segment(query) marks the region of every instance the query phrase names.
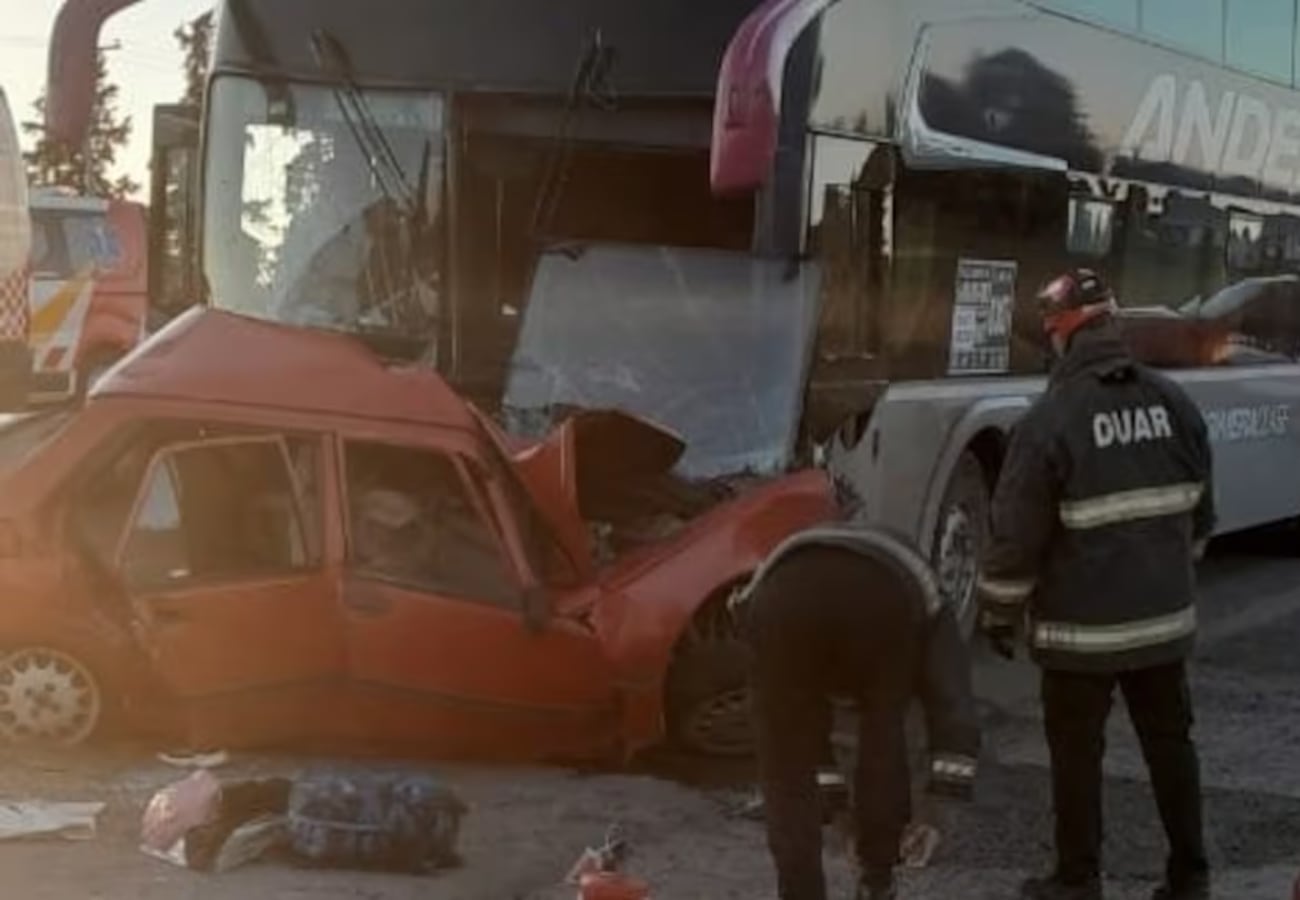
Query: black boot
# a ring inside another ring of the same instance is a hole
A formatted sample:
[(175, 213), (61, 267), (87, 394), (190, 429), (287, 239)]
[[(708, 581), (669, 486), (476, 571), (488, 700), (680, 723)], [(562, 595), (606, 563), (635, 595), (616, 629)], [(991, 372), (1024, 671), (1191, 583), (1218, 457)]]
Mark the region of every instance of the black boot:
[(1103, 900), (1103, 891), (1100, 879), (1094, 876), (1083, 880), (1067, 879), (1058, 874), (1047, 878), (1033, 878), (1026, 881), (1022, 887), (1021, 894), (1022, 900)]
[(1210, 900), (1211, 895), (1210, 886), (1210, 879), (1208, 874), (1198, 874), (1187, 878), (1177, 879), (1167, 879), (1152, 895), (1152, 900)]
[(869, 867), (861, 876), (855, 896), (856, 900), (896, 900), (897, 894), (893, 868), (878, 869)]

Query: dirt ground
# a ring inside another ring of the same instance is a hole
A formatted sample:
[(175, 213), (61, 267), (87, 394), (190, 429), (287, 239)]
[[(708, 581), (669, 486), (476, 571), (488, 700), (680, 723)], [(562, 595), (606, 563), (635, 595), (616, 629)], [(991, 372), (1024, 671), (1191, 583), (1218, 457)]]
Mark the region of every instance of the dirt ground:
[[(136, 749), (91, 752), (0, 755), (0, 799), (107, 800), (96, 839), (86, 842), (48, 841), (0, 844), (0, 897), (27, 900), (221, 900), (327, 898), (390, 900), (572, 900), (577, 891), (560, 880), (584, 846), (598, 843), (610, 823), (620, 822), (633, 847), (630, 869), (653, 885), (655, 900), (774, 900), (773, 880), (760, 826), (731, 814), (745, 796), (742, 770), (686, 771), (670, 766), (648, 774), (591, 775), (555, 770), (436, 766), (472, 806), (462, 834), (463, 868), (421, 879), (300, 870), (270, 862), (214, 877), (188, 872), (145, 857), (136, 848), (141, 810), (152, 792), (179, 774)], [(1205, 784), (1207, 828), (1221, 900), (1288, 900), (1300, 860), (1300, 561), (1231, 554), (1213, 561), (1203, 575), (1205, 628), (1194, 676)], [(1014, 898), (1018, 882), (1049, 860), (1051, 827), (1046, 760), (1031, 668), (984, 662), (976, 669), (986, 718), (986, 758), (976, 802), (956, 815), (933, 867), (907, 876), (905, 899)], [(1107, 764), (1107, 867), (1111, 900), (1147, 898), (1162, 861), (1163, 841), (1139, 753), (1120, 706), (1116, 715)], [(304, 759), (236, 759), (222, 776), (291, 774)], [(828, 866), (839, 898), (850, 898), (848, 860), (832, 852)]]

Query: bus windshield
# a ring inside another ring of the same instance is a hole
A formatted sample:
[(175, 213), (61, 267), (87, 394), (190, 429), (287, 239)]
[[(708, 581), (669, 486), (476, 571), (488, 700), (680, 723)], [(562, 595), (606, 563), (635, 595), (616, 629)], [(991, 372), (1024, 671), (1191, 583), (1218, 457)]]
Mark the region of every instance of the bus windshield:
[(441, 292), (440, 226), (443, 208), (444, 100), (433, 92), (356, 90), (325, 85), (265, 84), (247, 77), (223, 76), (216, 80), (210, 97), (210, 127), (226, 137), (212, 143), (207, 160), (204, 217), (204, 266), (212, 301), (216, 306), (275, 321), (357, 332), (385, 332), (432, 338)]

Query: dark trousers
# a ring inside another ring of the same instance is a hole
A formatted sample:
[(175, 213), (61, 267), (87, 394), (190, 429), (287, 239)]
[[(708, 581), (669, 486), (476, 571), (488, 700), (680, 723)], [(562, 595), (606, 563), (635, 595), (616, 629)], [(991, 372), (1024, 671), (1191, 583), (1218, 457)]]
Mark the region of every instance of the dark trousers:
[(1184, 664), (1180, 663), (1115, 674), (1083, 673), (1044, 670), (1042, 686), (1046, 733), (1051, 755), (1059, 874), (1071, 880), (1100, 875), (1102, 832), (1102, 761), (1105, 745), (1105, 729), (1116, 683), (1122, 692), (1142, 749), (1170, 847), (1167, 874), (1175, 884), (1204, 875), (1208, 870), (1203, 840), (1199, 763), (1190, 732), (1194, 720)]
[(822, 808), (816, 784), (817, 769), (831, 761), (832, 700), (842, 697), (854, 701), (860, 716), (860, 740), (853, 784), (854, 820), (859, 861), (869, 870), (887, 870), (897, 862), (900, 836), (911, 815), (910, 783), (905, 735), (905, 718), (919, 652), (920, 607), (892, 573), (875, 562), (843, 550), (805, 549), (792, 555), (767, 576), (750, 603), (750, 633), (754, 654), (754, 714), (770, 851), (777, 867), (780, 900), (826, 900), (822, 857)]

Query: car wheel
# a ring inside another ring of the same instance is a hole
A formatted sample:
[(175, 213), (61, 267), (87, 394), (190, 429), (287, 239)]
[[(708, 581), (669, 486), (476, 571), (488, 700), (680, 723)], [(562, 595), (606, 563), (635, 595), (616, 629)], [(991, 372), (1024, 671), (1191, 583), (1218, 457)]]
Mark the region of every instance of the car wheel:
[(969, 638), (974, 630), (977, 614), (976, 591), (980, 561), (989, 537), (990, 493), (981, 464), (972, 452), (967, 451), (962, 454), (945, 490), (933, 541), (932, 560), (944, 600), (953, 609), (964, 637)]
[(43, 646), (14, 648), (0, 656), (0, 740), (12, 743), (37, 743), (72, 746), (85, 742), (101, 727), (104, 709), (104, 695), (101, 682), (84, 662), (61, 650)]
[(743, 757), (754, 753), (755, 744), (750, 715), (749, 650), (741, 638), (725, 602), (714, 601), (702, 608), (680, 647), (668, 674), (666, 702), (670, 738), (679, 748), (698, 754), (715, 757)]
[(754, 753), (754, 735), (750, 717), (750, 701), (747, 648), (739, 641), (695, 647), (677, 660), (669, 676), (669, 720), (672, 739), (680, 748), (699, 754), (715, 757), (743, 757)]

